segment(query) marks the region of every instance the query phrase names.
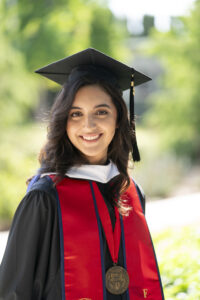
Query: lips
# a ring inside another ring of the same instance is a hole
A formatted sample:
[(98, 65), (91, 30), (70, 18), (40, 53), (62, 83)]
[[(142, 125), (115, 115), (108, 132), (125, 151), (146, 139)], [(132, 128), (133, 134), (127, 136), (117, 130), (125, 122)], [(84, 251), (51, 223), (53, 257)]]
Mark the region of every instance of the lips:
[(80, 137), (85, 141), (90, 141), (88, 142), (97, 141), (99, 139), (102, 134), (98, 134), (94, 135), (84, 135)]

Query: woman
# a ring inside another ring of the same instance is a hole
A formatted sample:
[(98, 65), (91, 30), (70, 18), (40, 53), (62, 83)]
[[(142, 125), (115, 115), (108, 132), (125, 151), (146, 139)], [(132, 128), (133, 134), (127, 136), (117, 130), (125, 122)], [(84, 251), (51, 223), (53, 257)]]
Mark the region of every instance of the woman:
[[(124, 299), (129, 300), (150, 299), (156, 300), (164, 299), (160, 277), (153, 248), (144, 215), (144, 197), (138, 186), (128, 175), (128, 163), (129, 155), (133, 150), (133, 158), (138, 157), (135, 135), (132, 119), (128, 120), (127, 110), (122, 95), (122, 90), (126, 88), (132, 69), (93, 49), (88, 49), (36, 71), (61, 84), (66, 81), (51, 110), (46, 146), (40, 152), (41, 167), (29, 185), (27, 193), (17, 209), (10, 232), (7, 246), (0, 270), (0, 300), (37, 300), (41, 299), (50, 300), (77, 300)], [(134, 70), (135, 81), (145, 82), (148, 77)]]

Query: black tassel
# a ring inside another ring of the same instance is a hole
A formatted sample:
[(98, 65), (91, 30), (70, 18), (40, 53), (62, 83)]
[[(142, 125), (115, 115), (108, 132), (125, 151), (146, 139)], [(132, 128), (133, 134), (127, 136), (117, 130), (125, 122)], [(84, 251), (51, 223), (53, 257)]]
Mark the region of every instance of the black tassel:
[(130, 94), (130, 108), (129, 106), (130, 112), (130, 127), (133, 129), (134, 133), (134, 137), (132, 139), (132, 153), (133, 161), (140, 161), (140, 155), (139, 150), (137, 144), (136, 134), (135, 123), (134, 103), (134, 96), (135, 92), (134, 81), (134, 69), (132, 69), (131, 79)]

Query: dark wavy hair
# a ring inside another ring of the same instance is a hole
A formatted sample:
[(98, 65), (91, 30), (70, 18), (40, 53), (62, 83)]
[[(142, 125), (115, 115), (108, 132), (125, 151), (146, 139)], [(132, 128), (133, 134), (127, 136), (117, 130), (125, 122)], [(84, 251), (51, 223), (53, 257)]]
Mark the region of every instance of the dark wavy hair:
[[(89, 85), (99, 85), (105, 92), (109, 94), (117, 110), (117, 121), (118, 127), (112, 140), (108, 148), (107, 158), (116, 164), (120, 174), (112, 180), (111, 189), (109, 193), (109, 200), (113, 204), (117, 204), (120, 209), (124, 206), (123, 200), (120, 196), (128, 187), (130, 183), (128, 172), (128, 165), (129, 155), (132, 150), (132, 143), (131, 143), (134, 133), (129, 123), (126, 105), (122, 96), (122, 92), (118, 85), (117, 81), (109, 72), (93, 66), (91, 66), (74, 68), (69, 78), (58, 95), (51, 109), (47, 134), (47, 142), (41, 150), (39, 157), (39, 159), (41, 166), (39, 173), (56, 172), (58, 181), (62, 179), (69, 168), (75, 165), (87, 164), (88, 162), (84, 155), (72, 144), (67, 135), (66, 128), (69, 112), (77, 92), (81, 87)], [(116, 203), (116, 195), (119, 200)]]

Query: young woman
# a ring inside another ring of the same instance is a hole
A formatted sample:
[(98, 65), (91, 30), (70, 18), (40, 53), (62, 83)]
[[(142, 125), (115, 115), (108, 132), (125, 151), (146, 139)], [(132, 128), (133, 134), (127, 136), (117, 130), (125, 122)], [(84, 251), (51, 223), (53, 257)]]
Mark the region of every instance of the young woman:
[[(164, 299), (160, 277), (153, 246), (144, 215), (145, 199), (139, 187), (128, 174), (128, 161), (135, 142), (134, 128), (128, 117), (126, 106), (122, 96), (122, 90), (127, 87), (127, 80), (130, 81), (130, 68), (117, 62), (94, 49), (88, 49), (56, 63), (39, 70), (46, 76), (58, 82), (66, 81), (51, 110), (46, 143), (40, 154), (41, 167), (29, 185), (27, 193), (17, 209), (10, 232), (7, 246), (0, 270), (0, 300), (101, 300), (110, 299), (137, 300), (146, 299), (159, 300)], [(135, 81), (142, 77), (145, 82), (145, 75), (135, 71)], [(124, 79), (124, 73), (128, 79)], [(70, 71), (66, 71), (69, 66)]]

